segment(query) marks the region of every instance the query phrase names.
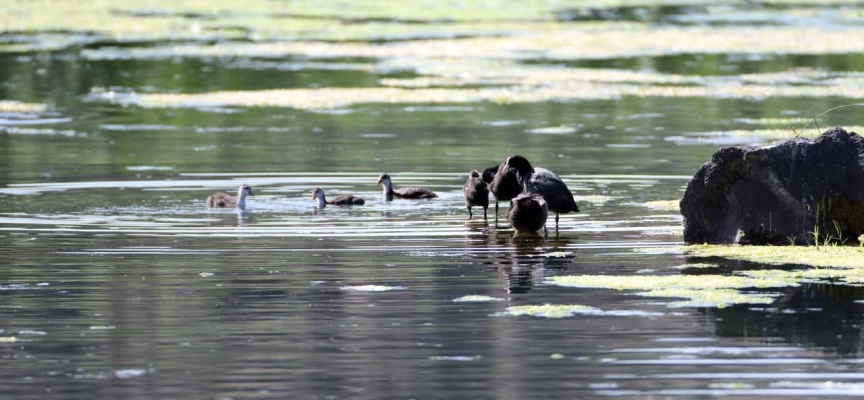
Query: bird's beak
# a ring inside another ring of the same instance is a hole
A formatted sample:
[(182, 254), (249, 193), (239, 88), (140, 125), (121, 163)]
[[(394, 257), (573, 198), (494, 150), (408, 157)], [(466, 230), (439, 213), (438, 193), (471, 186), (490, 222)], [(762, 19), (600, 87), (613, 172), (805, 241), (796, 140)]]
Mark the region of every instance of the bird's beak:
[(317, 194), (315, 193), (314, 192), (312, 198), (313, 200), (317, 199)]
[(249, 189), (248, 194), (254, 196), (254, 194), (252, 190), (253, 189)]
[(377, 184), (381, 184), (382, 180), (381, 182), (381, 179), (378, 179), (376, 183)]

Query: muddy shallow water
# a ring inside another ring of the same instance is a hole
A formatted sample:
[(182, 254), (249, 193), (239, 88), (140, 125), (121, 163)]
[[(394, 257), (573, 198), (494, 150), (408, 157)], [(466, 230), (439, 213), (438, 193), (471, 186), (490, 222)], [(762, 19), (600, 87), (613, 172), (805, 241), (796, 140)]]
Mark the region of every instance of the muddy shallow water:
[[(634, 397), (639, 398), (839, 396), (864, 394), (861, 333), (864, 291), (848, 284), (810, 283), (786, 287), (729, 289), (762, 302), (699, 304), (627, 289), (562, 287), (552, 278), (575, 275), (676, 276), (779, 268), (738, 261), (684, 257), (673, 248), (681, 243), (681, 217), (673, 207), (691, 175), (719, 146), (767, 143), (820, 111), (851, 100), (809, 93), (801, 87), (858, 87), (861, 56), (832, 49), (805, 55), (755, 50), (718, 54), (624, 54), (607, 59), (563, 60), (523, 54), (525, 70), (500, 65), (483, 77), (434, 72), (429, 61), (287, 54), (163, 55), (172, 42), (83, 39), (69, 33), (69, 46), (0, 49), (0, 101), (0, 124), (0, 393), (19, 399), (164, 398), (215, 399), (268, 398), (433, 398), (437, 399)], [(470, 171), (494, 165), (515, 153), (558, 173), (569, 186), (583, 212), (561, 216), (559, 232), (545, 236), (515, 236), (504, 224), (505, 203), (498, 228), (491, 207), (488, 220), (467, 223), (461, 188)], [(410, 81), (422, 77), (463, 80), (453, 87), (513, 85), (506, 99), (490, 101), (402, 98), (380, 104), (339, 97), (340, 104), (287, 105), (255, 91), (252, 104), (207, 103), (219, 91), (378, 87), (387, 79)], [(793, 28), (820, 18), (850, 18), (839, 5), (822, 14), (778, 7), (784, 17), (767, 17), (761, 9), (708, 12), (706, 7), (614, 10), (594, 17), (687, 25), (705, 19), (739, 23), (767, 19)], [(552, 76), (612, 82), (613, 86), (590, 86), (597, 94), (555, 97), (567, 84), (551, 83), (548, 102), (519, 96), (523, 91), (537, 94), (543, 67)], [(385, 200), (374, 180), (389, 171), (396, 186), (425, 186), (440, 194), (435, 200)], [(214, 191), (234, 192), (242, 182), (255, 188), (246, 211), (206, 209), (204, 199)], [(350, 193), (367, 198), (366, 206), (315, 208), (310, 196), (317, 185), (331, 196)], [(206, 94), (191, 104), (129, 102), (129, 95)], [(844, 110), (819, 121), (821, 126), (854, 123), (856, 110)], [(668, 94), (629, 95), (633, 85), (679, 87)], [(98, 57), (93, 54), (124, 54), (125, 48), (152, 48), (158, 56)], [(782, 88), (779, 96), (743, 90), (759, 84)], [(0, 37), (11, 43), (46, 39), (8, 32)], [(676, 91), (689, 86), (708, 88), (708, 95), (692, 97)], [(211, 46), (211, 41), (197, 37), (190, 46)]]

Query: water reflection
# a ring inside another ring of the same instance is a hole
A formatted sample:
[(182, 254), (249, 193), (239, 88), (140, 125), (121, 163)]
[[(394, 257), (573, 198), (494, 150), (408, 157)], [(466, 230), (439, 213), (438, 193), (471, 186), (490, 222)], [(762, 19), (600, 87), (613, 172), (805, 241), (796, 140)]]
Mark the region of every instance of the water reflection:
[(753, 307), (739, 306), (721, 309), (708, 309), (704, 311), (716, 318), (715, 334), (722, 337), (750, 337), (755, 336), (780, 340), (797, 346), (823, 348), (832, 355), (840, 357), (858, 357), (862, 352), (861, 327), (864, 322), (864, 305), (860, 301), (864, 296), (864, 288), (841, 285), (817, 284), (806, 284), (799, 287), (787, 289), (777, 301), (768, 307)]

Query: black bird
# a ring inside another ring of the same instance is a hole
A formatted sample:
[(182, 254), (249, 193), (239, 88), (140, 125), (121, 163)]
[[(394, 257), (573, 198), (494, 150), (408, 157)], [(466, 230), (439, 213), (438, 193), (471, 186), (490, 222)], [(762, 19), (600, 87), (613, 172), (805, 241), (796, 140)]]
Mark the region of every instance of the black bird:
[(505, 163), (509, 168), (513, 168), (517, 171), (520, 181), (528, 193), (537, 194), (542, 195), (548, 206), (548, 210), (555, 213), (556, 232), (558, 229), (559, 214), (565, 214), (571, 212), (579, 212), (579, 209), (567, 185), (555, 174), (550, 170), (538, 167), (534, 168), (526, 158), (518, 155), (515, 155), (508, 158)]
[(548, 218), (548, 206), (542, 195), (534, 194), (524, 194), (512, 200), (507, 215), (507, 219), (517, 232), (536, 232), (543, 228), (545, 234), (548, 234), (546, 227), (546, 222)]
[(506, 161), (501, 163), (498, 167), (490, 167), (483, 171), (483, 179), (489, 186), (490, 190), (495, 198), (495, 208), (496, 226), (498, 219), (498, 201), (509, 201), (520, 195), (524, 189), (518, 178), (517, 170), (508, 167)]
[(318, 200), (318, 208), (325, 208), (327, 204), (338, 205), (361, 205), (365, 204), (365, 200), (359, 197), (355, 197), (352, 195), (341, 195), (329, 200), (325, 196), (324, 190), (320, 187), (316, 187), (313, 193), (313, 200)]
[(412, 199), (422, 199), (439, 197), (435, 193), (425, 188), (417, 187), (413, 187), (393, 189), (391, 178), (386, 172), (378, 177), (377, 183), (382, 185), (385, 196), (389, 199), (393, 197)]
[(489, 190), (487, 185), (481, 178), (480, 173), (476, 170), (472, 170), (470, 174), (469, 178), (463, 187), (466, 208), (468, 209), (469, 215), (469, 220), (473, 219), (472, 208), (474, 206), (482, 206), (484, 213), (484, 220), (487, 220), (487, 211), (489, 204)]

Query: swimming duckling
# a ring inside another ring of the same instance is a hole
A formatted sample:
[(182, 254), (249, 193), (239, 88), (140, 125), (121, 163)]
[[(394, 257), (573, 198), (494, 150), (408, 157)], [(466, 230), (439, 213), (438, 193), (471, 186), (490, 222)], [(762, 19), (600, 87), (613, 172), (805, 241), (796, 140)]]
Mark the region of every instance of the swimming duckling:
[(473, 219), (472, 208), (474, 206), (482, 206), (484, 213), (484, 220), (487, 220), (487, 209), (489, 205), (489, 190), (487, 185), (481, 178), (480, 173), (476, 170), (472, 170), (468, 179), (463, 188), (465, 199), (465, 203), (469, 213), (469, 220)]
[(365, 204), (365, 200), (359, 197), (355, 197), (352, 195), (343, 195), (337, 196), (331, 200), (327, 200), (323, 189), (319, 187), (316, 187), (313, 193), (313, 200), (318, 199), (318, 208), (325, 208), (327, 204), (338, 205), (361, 205)]
[(395, 197), (409, 199), (422, 199), (439, 197), (435, 193), (425, 188), (417, 187), (412, 187), (393, 189), (391, 178), (386, 172), (378, 177), (377, 183), (382, 185), (384, 194), (389, 198)]
[(517, 233), (533, 233), (539, 231), (542, 227), (545, 234), (549, 234), (546, 228), (546, 222), (548, 218), (548, 206), (543, 197), (537, 194), (524, 194), (512, 200), (507, 213), (507, 219), (514, 228)]
[(245, 200), (247, 195), (254, 195), (251, 187), (244, 183), (239, 188), (237, 198), (233, 197), (223, 192), (218, 192), (211, 195), (205, 200), (208, 207), (217, 208), (234, 208), (245, 209)]

